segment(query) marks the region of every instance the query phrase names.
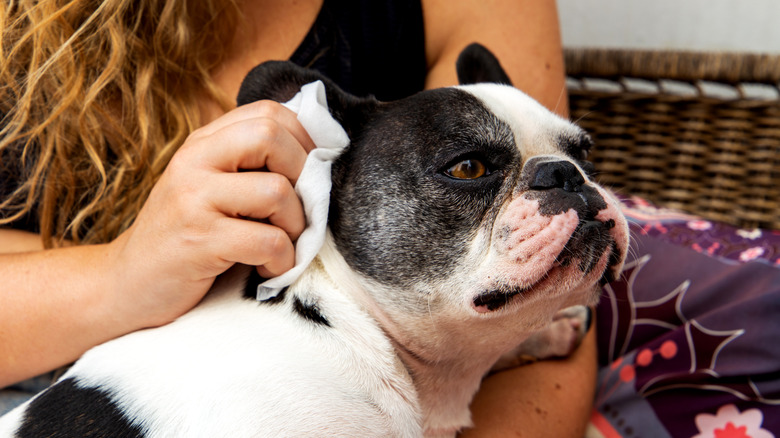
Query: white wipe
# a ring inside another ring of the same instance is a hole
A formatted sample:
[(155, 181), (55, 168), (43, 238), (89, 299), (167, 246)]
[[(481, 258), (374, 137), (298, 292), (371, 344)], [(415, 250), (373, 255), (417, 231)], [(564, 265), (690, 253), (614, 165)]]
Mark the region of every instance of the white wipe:
[(331, 186), (331, 164), (349, 144), (349, 139), (343, 128), (331, 115), (328, 109), (324, 83), (317, 81), (303, 86), (300, 92), (283, 105), (297, 113), (297, 118), (317, 147), (309, 153), (302, 172), (294, 188), (302, 202), (306, 220), (306, 227), (295, 244), (295, 266), (283, 274), (268, 280), (258, 286), (257, 300), (263, 301), (275, 297), (284, 288), (296, 281), (320, 250), (325, 238)]

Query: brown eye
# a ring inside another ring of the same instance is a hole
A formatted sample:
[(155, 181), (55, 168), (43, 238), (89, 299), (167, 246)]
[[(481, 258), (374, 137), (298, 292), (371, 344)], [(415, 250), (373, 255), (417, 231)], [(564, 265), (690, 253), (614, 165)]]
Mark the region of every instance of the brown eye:
[(446, 171), (447, 175), (457, 179), (475, 179), (483, 176), (487, 174), (487, 168), (481, 161), (474, 159), (466, 159), (455, 164)]

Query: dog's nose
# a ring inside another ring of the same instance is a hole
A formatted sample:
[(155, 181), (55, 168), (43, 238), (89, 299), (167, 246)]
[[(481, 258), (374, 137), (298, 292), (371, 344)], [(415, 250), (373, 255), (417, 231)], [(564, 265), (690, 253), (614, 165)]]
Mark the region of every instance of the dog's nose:
[(540, 162), (531, 169), (529, 181), (530, 181), (530, 188), (534, 190), (547, 190), (556, 188), (560, 188), (568, 192), (580, 192), (582, 187), (585, 183), (585, 179), (578, 169), (573, 163), (563, 160), (551, 161)]

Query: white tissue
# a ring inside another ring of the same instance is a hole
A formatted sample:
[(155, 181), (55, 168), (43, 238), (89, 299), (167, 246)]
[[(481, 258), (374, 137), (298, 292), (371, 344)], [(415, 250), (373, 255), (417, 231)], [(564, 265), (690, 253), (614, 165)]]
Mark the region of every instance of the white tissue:
[(297, 118), (317, 147), (309, 153), (302, 172), (295, 186), (295, 190), (302, 202), (306, 219), (306, 227), (295, 244), (295, 266), (283, 274), (268, 280), (258, 286), (256, 299), (262, 301), (275, 297), (284, 288), (290, 285), (299, 277), (321, 249), (325, 238), (331, 186), (331, 164), (349, 144), (349, 139), (343, 128), (331, 115), (328, 109), (324, 83), (317, 81), (303, 86), (300, 92), (283, 105), (297, 113)]

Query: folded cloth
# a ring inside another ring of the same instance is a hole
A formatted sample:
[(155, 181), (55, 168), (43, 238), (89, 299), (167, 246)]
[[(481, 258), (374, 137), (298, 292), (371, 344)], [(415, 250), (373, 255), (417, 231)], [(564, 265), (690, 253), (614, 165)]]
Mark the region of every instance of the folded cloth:
[(297, 113), (297, 118), (317, 147), (309, 153), (301, 174), (295, 186), (295, 190), (302, 202), (306, 219), (306, 227), (295, 244), (295, 266), (283, 274), (268, 280), (259, 285), (257, 291), (257, 300), (262, 301), (276, 297), (282, 289), (290, 285), (297, 279), (316, 256), (323, 244), (325, 238), (331, 186), (331, 164), (349, 144), (350, 140), (342, 127), (331, 115), (328, 109), (324, 83), (317, 81), (303, 86), (300, 92), (283, 105)]

